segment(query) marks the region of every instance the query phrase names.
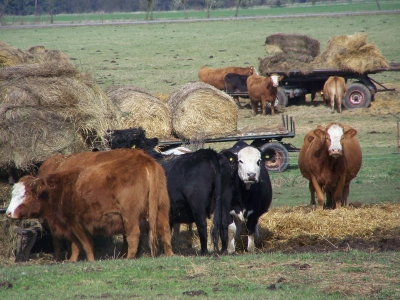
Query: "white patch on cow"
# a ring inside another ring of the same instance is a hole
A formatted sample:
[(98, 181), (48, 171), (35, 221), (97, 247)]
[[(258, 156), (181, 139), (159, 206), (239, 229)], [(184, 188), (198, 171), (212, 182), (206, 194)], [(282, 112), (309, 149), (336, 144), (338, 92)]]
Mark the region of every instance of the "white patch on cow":
[(250, 234), (252, 235), (248, 235), (248, 251), (249, 253), (253, 253), (255, 249), (254, 236), (254, 234)]
[(279, 75), (274, 74), (270, 76), (272, 83), (274, 87), (278, 87), (279, 85)]
[(236, 247), (235, 243), (236, 227), (235, 222), (232, 222), (228, 227), (228, 242), (227, 249), (229, 254), (231, 254), (235, 252), (235, 247)]
[(247, 213), (247, 218), (255, 211), (251, 210)]
[(180, 155), (193, 152), (189, 149), (184, 147), (179, 147), (171, 149), (170, 149), (166, 151), (160, 153), (163, 155)]
[(6, 212), (6, 216), (12, 218), (14, 218), (14, 213), (18, 206), (20, 206), (23, 202), (25, 198), (25, 185), (22, 183), (15, 183), (13, 187), (11, 200)]
[(240, 214), (235, 214), (237, 213), (233, 210), (231, 211), (230, 212), (231, 216), (234, 218), (235, 222), (237, 221), (243, 223), (245, 222), (244, 215), (243, 217), (243, 212), (238, 213)]
[(344, 134), (343, 129), (342, 127), (337, 124), (333, 124), (328, 130), (327, 133), (329, 134), (331, 142), (330, 147), (328, 150), (330, 152), (338, 152), (342, 150), (342, 147), (340, 142), (343, 135)]
[(260, 170), (261, 154), (259, 150), (253, 147), (248, 146), (244, 148), (238, 152), (238, 160), (239, 164), (238, 169), (238, 174), (241, 180), (246, 184), (246, 188), (249, 188), (251, 184), (259, 181)]

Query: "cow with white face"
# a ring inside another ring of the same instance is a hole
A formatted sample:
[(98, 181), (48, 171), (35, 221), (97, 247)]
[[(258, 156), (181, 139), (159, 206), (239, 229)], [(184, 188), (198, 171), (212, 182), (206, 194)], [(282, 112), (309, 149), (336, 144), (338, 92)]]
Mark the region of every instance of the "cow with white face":
[(254, 240), (258, 235), (258, 221), (261, 216), (268, 211), (272, 200), (272, 187), (268, 172), (265, 166), (265, 161), (264, 157), (268, 156), (266, 152), (262, 153), (259, 149), (248, 144), (242, 141), (238, 141), (232, 148), (220, 152), (227, 157), (231, 164), (231, 179), (233, 183), (232, 210), (231, 209), (232, 222), (229, 226), (229, 231), (228, 252), (231, 253), (235, 252), (235, 238), (240, 237), (241, 231), (241, 225), (245, 224), (248, 236), (248, 244), (247, 248), (248, 252), (254, 252), (255, 248)]

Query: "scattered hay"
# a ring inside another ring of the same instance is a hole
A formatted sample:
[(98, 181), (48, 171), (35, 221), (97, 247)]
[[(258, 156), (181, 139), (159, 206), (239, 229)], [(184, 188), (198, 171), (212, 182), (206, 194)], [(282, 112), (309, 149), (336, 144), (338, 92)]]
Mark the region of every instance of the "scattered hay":
[(123, 129), (141, 127), (146, 131), (146, 136), (149, 137), (165, 138), (171, 136), (171, 119), (169, 111), (166, 105), (157, 98), (135, 86), (129, 85), (114, 85), (116, 86), (111, 86), (105, 91), (111, 101), (121, 110), (121, 117), (119, 123), (119, 127)]
[[(260, 219), (260, 240), (258, 246), (267, 251), (275, 251), (279, 250), (290, 251), (294, 250), (298, 252), (300, 248), (326, 250), (342, 250), (351, 247), (356, 247), (356, 243), (371, 250), (383, 250), (380, 248), (400, 247), (400, 227), (396, 226), (400, 211), (400, 204), (384, 204), (377, 205), (368, 205), (357, 207), (351, 205), (346, 207), (334, 210), (317, 210), (311, 206), (287, 207), (281, 207), (272, 209)], [(381, 245), (386, 241), (393, 241), (392, 245)]]
[(172, 119), (172, 126), (174, 134), (178, 137), (185, 140), (203, 140), (209, 138), (217, 138), (230, 135), (236, 132), (238, 118), (237, 105), (230, 96), (208, 84), (200, 82), (189, 83), (181, 87), (171, 94), (166, 101), (166, 103), (171, 113)]
[(334, 68), (342, 70), (347, 70), (359, 73), (362, 73), (380, 68), (388, 68), (388, 63), (376, 46), (372, 44), (368, 44), (366, 40), (367, 36), (366, 34), (359, 33), (347, 36), (335, 36), (330, 39), (324, 52), (320, 55), (312, 62), (312, 66), (316, 69), (330, 68)]
[(305, 74), (310, 73), (313, 68), (309, 65), (320, 52), (320, 42), (305, 35), (291, 34), (279, 34), (271, 35), (266, 38), (265, 45), (266, 50), (269, 55), (263, 59), (259, 59), (259, 71), (264, 75), (268, 75), (275, 71), (281, 71), (288, 74), (290, 70), (298, 70)]
[(0, 68), (0, 150), (2, 154), (0, 158), (0, 171), (12, 168), (28, 171), (38, 163), (55, 154), (70, 154), (87, 150), (94, 147), (94, 143), (104, 144), (103, 137), (107, 129), (112, 128), (117, 116), (117, 111), (104, 92), (88, 74), (82, 74), (77, 70), (65, 59), (65, 55), (58, 51), (38, 52), (43, 53), (49, 53), (48, 62), (29, 64)]

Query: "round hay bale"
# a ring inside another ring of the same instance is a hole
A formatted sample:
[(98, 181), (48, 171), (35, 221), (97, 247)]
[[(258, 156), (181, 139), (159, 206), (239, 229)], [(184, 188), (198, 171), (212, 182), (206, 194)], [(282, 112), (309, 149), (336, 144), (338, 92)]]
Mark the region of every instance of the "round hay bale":
[(8, 45), (7, 43), (0, 41), (0, 67), (5, 67), (19, 65), (24, 63), (28, 60), (29, 54), (24, 51), (20, 49), (14, 48)]
[(312, 64), (313, 68), (335, 68), (343, 70), (348, 70), (359, 73), (362, 73), (380, 68), (388, 68), (388, 63), (379, 50), (375, 45), (366, 43), (367, 34), (357, 33), (357, 34), (348, 36), (335, 36), (330, 39), (325, 50), (320, 56), (316, 57)]
[[(61, 68), (56, 64), (35, 64), (5, 68), (0, 68), (0, 121), (0, 169), (15, 168), (22, 170), (29, 170), (36, 164), (42, 162), (49, 157), (56, 154), (70, 154), (88, 150), (93, 147), (106, 144), (103, 138), (107, 129), (113, 128), (119, 113), (106, 95), (89, 75)], [(46, 74), (46, 70), (51, 70), (50, 74)], [(56, 73), (60, 76), (51, 76)], [(34, 71), (29, 71), (30, 66)]]
[(168, 97), (166, 103), (171, 113), (172, 119), (172, 128), (175, 135), (180, 138), (186, 140), (203, 140), (209, 138), (217, 138), (227, 136), (235, 133), (237, 129), (238, 113), (236, 104), (230, 96), (208, 84), (201, 82), (193, 82), (185, 85), (179, 88)]
[(304, 74), (309, 74), (314, 70), (310, 64), (314, 58), (308, 55), (303, 55), (295, 54), (295, 55), (288, 53), (279, 53), (272, 56), (268, 56), (263, 59), (259, 59), (259, 72), (263, 75), (269, 75), (277, 71), (281, 71), (289, 75), (289, 70), (298, 70)]
[(287, 34), (279, 33), (277, 34), (271, 35), (266, 38), (265, 44), (267, 52), (271, 52), (271, 49), (276, 51), (278, 47), (281, 51), (279, 52), (290, 53), (296, 53), (306, 55), (313, 57), (317, 57), (320, 53), (320, 42), (317, 40), (309, 37), (305, 35), (295, 34)]
[(114, 85), (106, 89), (106, 93), (111, 101), (121, 110), (121, 116), (119, 122), (119, 129), (142, 127), (146, 132), (146, 136), (149, 137), (166, 138), (171, 136), (171, 120), (170, 113), (166, 104), (161, 101), (157, 98), (137, 87), (130, 85)]

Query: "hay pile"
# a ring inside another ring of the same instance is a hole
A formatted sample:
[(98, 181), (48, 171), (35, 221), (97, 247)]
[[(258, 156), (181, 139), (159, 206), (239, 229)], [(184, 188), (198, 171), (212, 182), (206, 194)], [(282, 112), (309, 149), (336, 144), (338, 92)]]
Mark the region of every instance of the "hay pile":
[[(67, 154), (88, 150), (96, 142), (102, 144), (102, 138), (106, 130), (113, 127), (118, 113), (115, 107), (109, 100), (104, 92), (88, 74), (82, 74), (72, 66), (67, 56), (59, 51), (47, 51), (41, 46), (32, 48), (31, 52), (19, 50), (15, 52), (9, 49), (8, 53), (24, 53), (28, 57), (32, 57), (21, 64), (0, 68), (0, 153), (0, 170), (11, 168), (29, 171), (32, 166), (43, 161), (50, 156), (60, 153)], [(1, 61), (2, 66), (9, 65), (19, 60), (2, 54)], [(2, 42), (2, 49), (6, 48)]]
[(146, 131), (146, 137), (152, 137), (163, 138), (170, 137), (171, 133), (171, 119), (169, 111), (166, 105), (157, 98), (146, 92), (132, 85), (115, 85), (107, 88), (106, 93), (109, 98), (121, 111), (121, 116), (119, 122), (119, 129), (123, 129), (141, 127)]
[[(289, 251), (294, 250), (299, 252), (301, 247), (306, 251), (341, 250), (350, 248), (361, 248), (365, 247), (371, 250), (382, 250), (377, 247), (400, 247), (400, 229), (397, 225), (400, 208), (399, 204), (384, 203), (379, 205), (349, 206), (335, 210), (315, 210), (315, 208), (310, 206), (288, 207), (281, 207), (272, 209), (260, 219), (260, 243), (258, 246), (267, 251), (273, 251), (282, 250)], [(385, 241), (389, 241), (394, 238), (393, 244), (384, 245)]]
[(324, 52), (315, 59), (312, 63), (313, 68), (317, 69), (328, 68), (333, 68), (343, 70), (347, 70), (359, 73), (362, 73), (380, 68), (388, 68), (388, 63), (379, 50), (374, 44), (368, 44), (366, 40), (367, 36), (366, 34), (359, 33), (347, 36), (335, 36), (330, 39)]
[(209, 138), (217, 138), (230, 135), (236, 132), (237, 128), (238, 117), (237, 106), (233, 99), (228, 95), (208, 84), (200, 82), (191, 82), (179, 88), (169, 96), (166, 102), (172, 117), (172, 125), (173, 133), (178, 137), (184, 140), (193, 141), (202, 141)]
[(320, 53), (320, 42), (305, 35), (291, 34), (283, 34), (281, 33), (268, 36), (265, 42), (265, 46), (266, 52), (270, 55), (260, 60), (259, 63), (259, 71), (264, 75), (270, 74), (271, 72), (280, 71), (287, 73), (291, 70), (300, 70), (305, 74), (312, 71), (310, 64)]

